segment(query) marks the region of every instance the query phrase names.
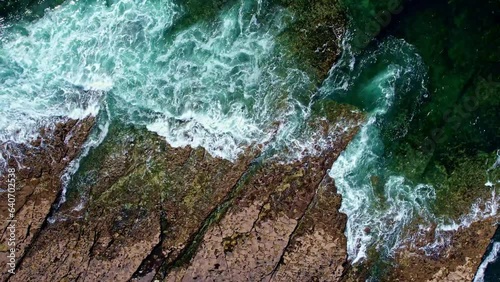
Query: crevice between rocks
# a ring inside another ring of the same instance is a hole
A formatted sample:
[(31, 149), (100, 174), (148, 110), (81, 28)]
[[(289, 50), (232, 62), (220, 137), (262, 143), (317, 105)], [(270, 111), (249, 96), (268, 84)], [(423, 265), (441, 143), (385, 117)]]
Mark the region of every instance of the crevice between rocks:
[(166, 258), (163, 252), (163, 244), (166, 238), (166, 231), (168, 227), (168, 222), (166, 219), (165, 210), (161, 209), (159, 217), (160, 231), (159, 240), (157, 244), (153, 247), (151, 251), (143, 260), (140, 265), (128, 281), (133, 281), (141, 278), (152, 272), (156, 272), (162, 264)]
[(271, 272), (267, 274), (260, 279), (260, 281), (262, 281), (271, 274), (269, 281), (272, 281), (274, 278), (276, 273), (280, 266), (284, 264), (284, 256), (285, 256), (290, 245), (295, 236), (298, 229), (301, 225), (302, 221), (304, 217), (315, 203), (316, 203), (318, 190), (321, 184), (324, 181), (325, 177), (328, 177), (325, 172), (325, 175), (323, 175), (322, 180), (316, 185), (315, 189), (315, 193), (314, 195), (309, 202), (306, 209), (305, 210), (299, 218), (293, 230), (288, 237), (288, 239), (287, 243), (283, 249), (278, 261), (275, 266), (271, 271)]
[(174, 258), (172, 262), (168, 263), (164, 262), (159, 268), (153, 280), (158, 280), (162, 281), (172, 269), (183, 266), (189, 262), (192, 259), (201, 243), (206, 232), (211, 225), (219, 221), (229, 208), (235, 197), (244, 185), (244, 184), (257, 170), (262, 164), (263, 154), (255, 158), (249, 165), (245, 172), (241, 176), (236, 183), (230, 190), (230, 191), (225, 197), (209, 214), (202, 222), (203, 222), (199, 229), (191, 235), (186, 244), (177, 257)]

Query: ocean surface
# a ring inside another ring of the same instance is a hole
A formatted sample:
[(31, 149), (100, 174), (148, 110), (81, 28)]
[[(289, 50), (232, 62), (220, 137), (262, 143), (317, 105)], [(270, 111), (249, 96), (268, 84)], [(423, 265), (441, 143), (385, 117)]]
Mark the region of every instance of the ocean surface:
[[(430, 254), (447, 242), (447, 232), (497, 214), (498, 204), (500, 150), (499, 45), (500, 31), (495, 25), (494, 11), (500, 12), (497, 3), (471, 4), (466, 1), (407, 1), (371, 38), (365, 47), (357, 45), (360, 34), (367, 34), (364, 24), (385, 7), (383, 3), (343, 1), (351, 16), (348, 30), (343, 40), (343, 53), (319, 87), (315, 75), (306, 71), (290, 56), (278, 38), (294, 18), (294, 12), (264, 0), (229, 1), (224, 5), (201, 15), (176, 0), (141, 1), (137, 0), (81, 0), (66, 1), (16, 2), (15, 6), (2, 6), (0, 26), (0, 141), (23, 143), (36, 138), (39, 128), (65, 118), (82, 118), (90, 114), (99, 116), (99, 129), (87, 144), (89, 148), (99, 146), (109, 124), (114, 119), (146, 128), (161, 135), (174, 147), (184, 146), (203, 147), (212, 155), (234, 161), (247, 147), (272, 142), (270, 146), (281, 149), (289, 159), (298, 158), (304, 150), (313, 147), (306, 121), (313, 113), (313, 105), (332, 100), (353, 105), (367, 113), (367, 118), (359, 133), (329, 171), (343, 199), (341, 210), (348, 215), (347, 235), (349, 258), (354, 262), (364, 261), (374, 248), (384, 257), (390, 257), (399, 247), (417, 240), (418, 235), (407, 231), (419, 219), (419, 230), (424, 231), (436, 225), (436, 240), (421, 248)], [(484, 272), (489, 277), (497, 277), (493, 270), (499, 264), (491, 262)], [(480, 199), (465, 197), (468, 187), (475, 187)], [(498, 243), (493, 243), (489, 253), (499, 253)], [(485, 261), (492, 261), (487, 253)]]
[(474, 282), (479, 282), (500, 281), (500, 258), (499, 260), (500, 252), (500, 229), (497, 229), (495, 235), (492, 239), (491, 245), (488, 248), (483, 258), (483, 260), (478, 270), (474, 279)]

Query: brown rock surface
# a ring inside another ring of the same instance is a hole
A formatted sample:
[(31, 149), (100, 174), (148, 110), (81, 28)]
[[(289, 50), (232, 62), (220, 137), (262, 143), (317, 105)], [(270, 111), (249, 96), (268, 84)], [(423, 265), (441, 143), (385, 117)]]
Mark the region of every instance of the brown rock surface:
[(339, 278), (343, 270), (343, 265), (346, 261), (346, 240), (343, 234), (346, 218), (337, 211), (340, 205), (340, 196), (336, 194), (335, 187), (326, 175), (329, 168), (357, 131), (357, 123), (353, 122), (348, 127), (330, 129), (328, 123), (319, 123), (320, 132), (333, 137), (320, 156), (306, 155), (302, 159), (287, 163), (276, 159), (265, 160), (238, 188), (238, 192), (228, 210), (220, 221), (209, 227), (191, 261), (185, 265), (172, 270), (164, 281), (271, 281), (307, 281), (312, 280), (331, 281)]
[(344, 265), (347, 261), (346, 238), (344, 234), (347, 219), (346, 215), (339, 212), (341, 201), (341, 196), (337, 194), (332, 178), (326, 177), (320, 185), (313, 200), (311, 207), (307, 210), (298, 227), (284, 255), (283, 260), (277, 269), (274, 280), (283, 281), (338, 281), (344, 270)]
[(418, 282), (422, 281), (435, 282), (453, 282), (472, 281), (484, 254), (497, 227), (496, 222), (497, 218), (491, 218), (475, 222), (468, 227), (459, 229), (455, 231), (447, 231), (441, 234), (442, 238), (447, 238), (441, 248), (435, 248), (432, 254), (427, 254), (420, 248), (435, 241), (435, 226), (431, 228), (420, 238), (415, 238), (412, 245), (407, 245), (397, 250), (395, 257), (387, 260), (373, 261), (367, 261), (361, 264), (355, 265), (349, 268), (344, 275), (342, 281), (348, 282), (361, 281), (365, 281), (370, 275), (370, 271), (375, 267), (379, 269), (379, 274), (378, 281), (391, 281), (409, 282), (413, 281)]
[[(322, 119), (312, 124), (318, 138), (329, 141), (320, 154), (306, 151), (302, 159), (291, 161), (275, 156), (256, 157), (260, 152), (249, 150), (235, 162), (214, 158), (200, 148), (172, 148), (160, 137), (144, 129), (113, 123), (107, 138), (83, 160), (68, 189), (67, 200), (53, 216), (56, 222), (44, 224), (61, 188), (60, 178), (66, 166), (77, 154), (93, 123), (93, 119), (63, 123), (43, 133), (56, 138), (35, 141), (33, 148), (17, 146), (27, 156), (19, 161), (26, 167), (18, 171), (18, 210), (15, 217), (20, 221), (17, 232), (20, 261), (15, 276), (10, 276), (10, 281), (194, 281), (363, 281), (368, 273), (351, 268), (347, 271), (346, 239), (343, 233), (347, 218), (339, 212), (341, 197), (336, 192), (333, 181), (326, 174), (329, 168), (357, 131), (360, 115), (355, 113), (347, 120), (331, 122)], [(401, 249), (384, 281), (462, 281), (472, 279), (495, 228), (494, 219), (489, 219), (452, 233), (449, 245), (433, 256), (427, 256), (416, 247)], [(337, 109), (335, 116), (347, 116), (350, 111)], [(433, 240), (431, 228), (423, 243)], [(3, 241), (7, 234), (3, 225)], [(2, 206), (2, 215), (6, 214), (6, 208)], [(51, 141), (51, 146), (41, 146)]]
[[(317, 265), (317, 270), (306, 273), (303, 277), (330, 277), (329, 268), (341, 273), (341, 265), (345, 260), (345, 239), (342, 234), (345, 218), (337, 212), (340, 199), (325, 176), (333, 162), (355, 133), (362, 117), (359, 113), (344, 109), (333, 123), (322, 119), (312, 124), (317, 137), (330, 141), (322, 154), (307, 153), (302, 160), (287, 161), (283, 158), (268, 156), (257, 158), (258, 150), (247, 150), (235, 163), (212, 157), (201, 148), (172, 148), (162, 138), (144, 129), (113, 122), (104, 141), (80, 161), (80, 167), (69, 184), (65, 202), (51, 215), (55, 222), (44, 224), (30, 244), (10, 281), (146, 281), (170, 279), (184, 270), (186, 279), (195, 275), (222, 280), (233, 276), (247, 279), (276, 277), (282, 281), (299, 270), (292, 265), (302, 256)], [(59, 186), (57, 186), (48, 206), (55, 201)], [(321, 258), (316, 258), (315, 249), (325, 253)], [(200, 256), (211, 260), (209, 265), (205, 260), (197, 261)], [(227, 255), (222, 262), (219, 254)], [(61, 163), (61, 170), (67, 164)]]
[[(78, 154), (94, 123), (93, 116), (82, 120), (69, 120), (57, 123), (53, 126), (42, 130), (39, 138), (28, 145), (24, 144), (4, 143), (0, 145), (3, 156), (8, 156), (8, 168), (16, 168), (15, 217), (16, 250), (17, 264), (21, 261), (32, 243), (37, 237), (43, 225), (46, 221), (52, 206), (55, 202), (61, 190), (61, 179), (66, 167)], [(1, 236), (0, 240), (4, 246), (10, 234), (6, 229), (8, 224), (6, 220), (9, 215), (7, 204), (0, 204), (1, 225)], [(5, 281), (8, 277), (6, 262), (7, 252), (0, 252), (0, 263), (3, 267), (0, 281)], [(7, 187), (7, 181), (6, 174), (1, 174), (0, 179), (0, 187)], [(7, 193), (0, 193), (0, 203), (7, 203)]]
[[(321, 153), (305, 152), (302, 159), (293, 161), (274, 156), (256, 158), (259, 152), (248, 150), (235, 162), (214, 158), (200, 148), (172, 148), (160, 137), (144, 129), (114, 123), (102, 144), (83, 159), (68, 189), (67, 200), (53, 215), (55, 223), (44, 223), (61, 189), (60, 178), (68, 164), (77, 154), (95, 119), (61, 123), (41, 136), (56, 136), (33, 142), (34, 147), (17, 146), (26, 157), (18, 160), (26, 167), (19, 170), (16, 218), (19, 222), (17, 232), (20, 262), (14, 276), (9, 276), (11, 281), (249, 281), (364, 281), (368, 273), (353, 268), (345, 270), (348, 265), (344, 232), (347, 217), (339, 212), (341, 197), (337, 194), (333, 181), (326, 175), (329, 168), (357, 131), (361, 115), (344, 108), (337, 108), (329, 118), (350, 117), (346, 120), (328, 121), (321, 119), (311, 124), (318, 137), (328, 141)], [(489, 219), (452, 233), (449, 245), (432, 256), (427, 256), (416, 247), (402, 249), (383, 281), (462, 281), (472, 279), (495, 228), (494, 219)], [(433, 228), (422, 243), (433, 241)], [(2, 240), (8, 235), (3, 225)], [(4, 217), (8, 210), (1, 205)], [(2, 281), (9, 277), (4, 273)]]
[(410, 248), (402, 250), (396, 255), (397, 266), (393, 269), (388, 281), (431, 281), (435, 282), (448, 281), (472, 281), (473, 277), (481, 262), (482, 257), (494, 234), (497, 226), (496, 226), (494, 217), (489, 219), (473, 223), (469, 228), (461, 228), (460, 230), (448, 233), (451, 237), (450, 244), (432, 256), (426, 256), (422, 251)]

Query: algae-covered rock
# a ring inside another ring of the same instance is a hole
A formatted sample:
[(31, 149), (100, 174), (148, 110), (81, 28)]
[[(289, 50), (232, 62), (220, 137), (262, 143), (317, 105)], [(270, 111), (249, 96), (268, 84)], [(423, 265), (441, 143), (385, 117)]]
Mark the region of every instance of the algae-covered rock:
[(314, 76), (316, 84), (321, 83), (336, 60), (341, 51), (340, 45), (346, 29), (345, 10), (337, 0), (292, 1), (288, 0), (277, 0), (257, 2), (240, 2), (232, 0), (213, 0), (209, 1), (193, 0), (176, 0), (175, 2), (181, 9), (180, 15), (175, 25), (165, 31), (167, 37), (174, 35), (194, 24), (219, 24), (217, 16), (239, 4), (241, 21), (254, 21), (258, 24), (251, 28), (269, 29), (272, 23), (271, 17), (277, 13), (291, 14), (289, 17), (283, 17), (285, 27), (277, 37), (278, 49), (283, 57), (294, 62), (299, 62), (299, 68)]
[[(342, 117), (345, 126), (339, 127), (327, 122), (312, 123), (323, 138), (330, 137), (327, 149), (319, 155), (305, 155), (303, 159), (290, 162), (279, 158), (255, 159), (260, 151), (248, 149), (234, 162), (212, 157), (202, 148), (173, 148), (161, 137), (143, 128), (123, 124), (113, 120), (106, 138), (80, 162), (80, 167), (68, 187), (67, 199), (53, 216), (54, 222), (44, 226), (30, 246), (12, 281), (23, 281), (33, 276), (43, 280), (77, 280), (83, 276), (93, 280), (133, 280), (170, 279), (182, 272), (185, 277), (203, 276), (217, 279), (228, 278), (227, 265), (221, 259), (224, 254), (228, 260), (233, 259), (233, 271), (238, 271), (242, 278), (251, 273), (253, 277), (271, 275), (284, 278), (294, 274), (282, 267), (286, 261), (306, 256), (321, 267), (305, 276), (330, 275), (323, 267), (334, 269), (337, 276), (342, 272), (342, 265), (345, 261), (345, 239), (342, 233), (346, 218), (338, 213), (340, 199), (333, 189), (332, 183), (324, 180), (328, 169), (356, 132), (362, 117), (358, 111)], [(336, 255), (334, 265), (325, 257), (317, 258), (315, 252), (310, 252), (296, 244), (302, 240), (311, 246)], [(323, 216), (326, 211), (335, 218)], [(316, 231), (310, 230), (315, 225)]]
[[(0, 152), (7, 162), (2, 169), (14, 169), (15, 183), (8, 180), (7, 174), (1, 173), (0, 178), (0, 187), (7, 188), (9, 183), (14, 184), (16, 191), (10, 194), (15, 196), (14, 217), (10, 218), (9, 204), (0, 204), (0, 215), (3, 220), (1, 224), (2, 233), (0, 240), (8, 244), (11, 233), (6, 231), (10, 223), (7, 219), (14, 219), (15, 246), (2, 244), (0, 252), (0, 261), (5, 267), (8, 261), (7, 254), (12, 247), (16, 248), (15, 257), (16, 268), (21, 263), (46, 223), (53, 205), (57, 204), (58, 196), (61, 192), (62, 184), (61, 177), (65, 174), (67, 165), (77, 157), (96, 120), (92, 116), (81, 120), (70, 120), (62, 119), (58, 122), (41, 129), (38, 138), (27, 144), (18, 144), (11, 142), (0, 143)], [(0, 277), (0, 281), (5, 281), (10, 275), (6, 272), (11, 268), (3, 267)], [(2, 191), (0, 197), (1, 203), (8, 203), (8, 194)]]
[(254, 154), (250, 150), (235, 163), (212, 157), (202, 149), (172, 148), (160, 137), (143, 129), (113, 123), (105, 140), (82, 161), (81, 168), (69, 188), (68, 200), (55, 216), (55, 223), (45, 227), (31, 247), (13, 281), (23, 281), (29, 277), (36, 277), (47, 280), (59, 280), (66, 276), (72, 279), (84, 275), (89, 279), (122, 281), (137, 276), (141, 277), (152, 271), (156, 272), (161, 265), (175, 259), (204, 222), (206, 217), (225, 198), (247, 167)]
[(271, 2), (288, 8), (293, 13), (293, 18), (288, 26), (279, 38), (279, 42), (286, 46), (296, 61), (304, 63), (303, 67), (307, 68), (315, 73), (320, 83), (323, 80), (341, 52), (341, 44), (346, 28), (345, 11), (338, 0), (316, 0), (312, 1), (298, 0), (275, 0)]

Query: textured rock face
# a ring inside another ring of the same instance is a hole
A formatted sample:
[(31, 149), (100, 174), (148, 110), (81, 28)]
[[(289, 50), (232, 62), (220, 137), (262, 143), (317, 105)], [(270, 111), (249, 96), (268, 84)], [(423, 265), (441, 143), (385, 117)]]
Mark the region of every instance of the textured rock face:
[[(208, 230), (196, 255), (186, 268), (175, 269), (164, 281), (271, 281), (338, 281), (343, 271), (343, 266), (346, 262), (347, 256), (345, 246), (346, 240), (343, 233), (346, 217), (338, 212), (340, 199), (331, 180), (326, 176), (319, 186), (312, 185), (310, 190), (305, 186), (297, 186), (302, 192), (290, 191), (290, 201), (298, 205), (284, 211), (271, 199), (281, 197), (280, 193), (285, 191), (274, 190), (271, 194), (266, 193), (268, 197), (264, 203), (259, 195), (249, 206), (233, 206), (221, 221)], [(250, 192), (247, 197), (254, 198)]]
[[(145, 130), (113, 123), (104, 142), (80, 162), (80, 167), (68, 187), (67, 200), (53, 215), (54, 223), (45, 224), (30, 245), (10, 281), (144, 281), (163, 280), (167, 281), (200, 279), (223, 281), (270, 279), (287, 280), (298, 277), (328, 281), (339, 278), (346, 260), (345, 239), (343, 233), (346, 218), (338, 212), (340, 199), (331, 180), (325, 175), (333, 162), (355, 134), (361, 119), (360, 113), (354, 112), (329, 123), (325, 120), (314, 122), (319, 137), (330, 140), (322, 154), (306, 154), (302, 159), (291, 162), (279, 157), (266, 156), (259, 158), (260, 151), (249, 149), (235, 162), (214, 158), (200, 148), (172, 148), (160, 137)], [(48, 206), (56, 200), (55, 194)]]
[[(329, 168), (357, 131), (362, 116), (346, 107), (331, 106), (324, 108), (331, 114), (330, 121), (318, 120), (312, 123), (319, 137), (327, 143), (321, 154), (305, 153), (302, 159), (293, 161), (266, 155), (259, 157), (261, 151), (248, 149), (235, 163), (212, 157), (200, 148), (171, 148), (161, 137), (142, 129), (112, 123), (107, 139), (83, 159), (68, 189), (67, 200), (52, 216), (54, 223), (45, 223), (61, 187), (61, 176), (68, 164), (78, 153), (94, 122), (93, 118), (59, 124), (41, 134), (52, 138), (35, 141), (32, 147), (17, 145), (24, 158), (17, 160), (25, 166), (18, 171), (18, 180), (17, 235), (20, 260), (14, 276), (1, 275), (3, 281), (174, 281), (364, 281), (368, 274), (357, 268), (345, 269), (348, 265), (344, 232), (347, 218), (339, 212), (341, 198), (336, 192), (333, 180), (326, 175)], [(495, 228), (494, 219), (476, 223), (451, 235), (450, 244), (434, 256), (427, 256), (415, 246), (400, 250), (384, 281), (460, 281), (471, 280)], [(3, 243), (7, 233), (3, 225)], [(8, 213), (2, 205), (2, 216)], [(433, 240), (430, 234), (425, 243)]]
[[(15, 205), (16, 235), (16, 249), (17, 263), (19, 264), (22, 259), (38, 236), (61, 189), (61, 177), (66, 167), (78, 154), (94, 123), (94, 118), (90, 117), (83, 120), (72, 120), (58, 123), (50, 128), (42, 129), (40, 137), (29, 145), (8, 143), (1, 144), (2, 156), (11, 156), (8, 160), (8, 167), (16, 169), (16, 201)], [(5, 243), (9, 235), (6, 229), (8, 214), (7, 193), (0, 193), (0, 213), (2, 221), (0, 242)], [(3, 267), (0, 278), (3, 282), (9, 277), (6, 269), (7, 257), (6, 246), (2, 243), (2, 252), (0, 252), (0, 263)], [(0, 187), (7, 187), (7, 177), (3, 173), (0, 177)]]
[[(172, 148), (160, 137), (143, 129), (113, 124), (107, 138), (83, 160), (68, 189), (67, 200), (53, 215), (55, 223), (45, 223), (61, 187), (60, 178), (69, 162), (77, 155), (94, 122), (93, 118), (59, 124), (43, 133), (41, 139), (32, 143), (33, 147), (17, 145), (24, 158), (17, 160), (25, 166), (18, 171), (18, 205), (16, 213), (19, 263), (14, 276), (2, 275), (2, 281), (186, 281), (364, 281), (368, 274), (357, 268), (345, 269), (348, 265), (344, 232), (347, 217), (339, 212), (341, 198), (336, 192), (333, 180), (326, 176), (326, 172), (357, 131), (361, 116), (347, 108), (336, 108), (330, 104), (331, 121), (319, 120), (313, 126), (328, 143), (320, 154), (305, 154), (301, 160), (291, 161), (265, 155), (259, 158), (261, 152), (248, 150), (234, 163), (212, 157), (200, 148)], [(471, 280), (495, 228), (494, 219), (473, 223), (469, 228), (451, 234), (450, 244), (433, 256), (426, 256), (417, 246), (400, 250), (384, 281), (462, 281)], [(2, 241), (8, 235), (3, 225)], [(6, 217), (7, 211), (2, 204), (2, 216)], [(433, 240), (431, 234), (425, 241)]]
[(495, 232), (496, 226), (495, 219), (491, 218), (486, 220), (473, 223), (470, 227), (461, 229), (455, 232), (450, 232), (451, 238), (449, 244), (433, 256), (426, 256), (423, 252), (416, 249), (401, 250), (397, 256), (398, 265), (391, 273), (389, 280), (394, 281), (462, 281), (471, 281), (474, 277), (475, 273), (481, 262), (482, 256)]
[[(228, 193), (244, 171), (253, 156), (250, 152), (236, 163), (212, 158), (202, 149), (183, 148), (179, 149), (170, 148), (160, 137), (143, 130), (111, 128), (108, 137), (100, 147), (91, 153), (82, 168), (94, 167), (81, 176), (74, 176), (81, 181), (81, 185), (72, 189), (80, 189), (79, 195), (72, 198), (62, 207), (56, 222), (47, 226), (32, 247), (12, 281), (26, 281), (33, 277), (44, 281), (77, 280), (100, 281), (126, 281), (137, 273), (148, 272), (172, 261), (183, 251), (188, 240), (201, 226), (207, 216)], [(79, 202), (82, 195), (85, 202)]]
[(344, 235), (344, 231), (347, 218), (344, 214), (338, 212), (341, 202), (341, 198), (336, 192), (333, 181), (327, 176), (319, 186), (317, 190), (310, 209), (306, 211), (287, 249), (276, 273), (276, 280), (281, 281), (309, 281), (313, 280), (328, 281), (334, 281), (339, 280), (343, 272), (347, 257), (346, 248), (346, 239)]
[(308, 281), (312, 280), (327, 281), (339, 280), (346, 262), (346, 240), (343, 233), (346, 220), (345, 215), (339, 214), (340, 198), (336, 193), (332, 180), (325, 175), (333, 162), (351, 139), (358, 127), (352, 126), (341, 134), (329, 129), (327, 124), (321, 124), (324, 133), (336, 136), (320, 156), (306, 156), (299, 161), (284, 163), (276, 159), (270, 159), (264, 162), (241, 183), (236, 196), (222, 219), (208, 228), (192, 260), (185, 266), (173, 269), (164, 281), (271, 281)]
[(348, 269), (344, 275), (342, 281), (350, 282), (357, 281), (365, 281), (371, 276), (370, 272), (374, 269), (379, 269), (378, 277), (379, 281), (399, 281), (403, 282), (412, 281), (427, 281), (431, 282), (444, 281), (451, 282), (468, 281), (472, 281), (490, 241), (494, 234), (496, 229), (496, 222), (497, 218), (489, 218), (484, 220), (475, 222), (468, 227), (459, 229), (455, 231), (447, 231), (443, 238), (446, 238), (441, 248), (435, 248), (432, 254), (426, 254), (421, 247), (423, 247), (435, 241), (435, 229), (432, 228), (416, 240), (412, 242), (413, 244), (404, 246), (396, 251), (395, 257), (389, 260), (367, 261), (361, 264), (355, 265)]
[[(330, 118), (349, 117), (345, 120), (321, 121), (314, 123), (320, 138), (331, 137), (321, 155), (305, 154), (302, 159), (290, 162), (278, 157), (258, 156), (261, 152), (249, 150), (234, 163), (211, 157), (202, 149), (172, 148), (160, 137), (145, 130), (114, 124), (104, 142), (83, 160), (68, 189), (67, 200), (53, 215), (55, 223), (45, 223), (61, 187), (60, 178), (68, 164), (78, 153), (93, 124), (94, 119), (61, 123), (43, 133), (42, 138), (28, 147), (16, 146), (26, 156), (19, 160), (25, 167), (18, 172), (17, 233), (20, 262), (13, 277), (3, 273), (2, 280), (17, 281), (194, 281), (364, 281), (368, 274), (359, 269), (344, 269), (348, 265), (344, 232), (347, 217), (339, 212), (341, 198), (336, 192), (333, 181), (325, 173), (355, 134), (361, 118), (359, 114), (348, 115), (350, 110), (338, 107)], [(472, 278), (495, 228), (494, 219), (476, 223), (451, 235), (450, 245), (433, 256), (426, 256), (417, 246), (400, 250), (385, 279), (389, 281), (464, 281)], [(8, 235), (3, 225), (2, 241)], [(2, 215), (6, 216), (7, 210), (2, 206)], [(434, 240), (431, 235), (423, 241)], [(11, 167), (18, 164), (11, 160)]]

